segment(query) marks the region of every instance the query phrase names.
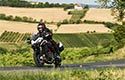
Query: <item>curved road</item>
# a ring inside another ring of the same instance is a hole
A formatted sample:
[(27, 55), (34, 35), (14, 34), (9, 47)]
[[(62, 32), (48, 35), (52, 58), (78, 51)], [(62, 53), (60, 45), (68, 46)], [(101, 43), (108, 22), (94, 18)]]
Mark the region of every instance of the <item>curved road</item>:
[[(78, 64), (65, 64), (60, 67), (61, 70), (62, 68), (62, 70), (67, 68), (68, 69), (88, 69), (86, 70), (93, 69), (105, 68), (112, 67), (121, 68), (125, 68), (125, 59), (120, 59), (122, 60), (118, 60), (103, 62), (96, 62), (92, 63)], [(54, 69), (52, 65), (45, 65), (44, 67), (40, 67), (30, 66), (16, 67), (0, 67), (0, 71), (6, 71), (21, 70), (50, 70)]]

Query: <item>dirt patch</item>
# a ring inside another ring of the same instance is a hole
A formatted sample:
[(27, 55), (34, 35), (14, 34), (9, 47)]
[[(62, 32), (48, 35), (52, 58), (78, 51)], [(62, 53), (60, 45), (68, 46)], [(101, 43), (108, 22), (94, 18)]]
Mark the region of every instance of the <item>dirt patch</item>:
[[(6, 30), (9, 31), (11, 31), (23, 33), (32, 33), (37, 32), (37, 27), (36, 29), (37, 24), (31, 23), (18, 22), (10, 21), (6, 21), (0, 20), (0, 34)], [(54, 31), (57, 27), (55, 26), (57, 25), (48, 25), (47, 23), (47, 27), (50, 29)]]
[(115, 18), (111, 15), (111, 10), (109, 9), (102, 9), (90, 8), (88, 12), (87, 10), (86, 16), (81, 20), (87, 20), (98, 21), (111, 22), (115, 22), (117, 21), (113, 19)]
[(57, 31), (56, 33), (85, 33), (89, 31), (90, 32), (94, 32), (94, 31), (98, 33), (109, 33), (112, 31), (110, 29), (106, 27), (102, 24), (70, 24), (68, 25), (61, 25)]

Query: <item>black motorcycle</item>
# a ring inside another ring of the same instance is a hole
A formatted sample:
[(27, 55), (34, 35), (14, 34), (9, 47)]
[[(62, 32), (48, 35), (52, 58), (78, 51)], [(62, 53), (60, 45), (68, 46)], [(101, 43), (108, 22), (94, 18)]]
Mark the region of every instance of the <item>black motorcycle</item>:
[[(36, 48), (35, 49), (37, 50), (34, 50), (33, 56), (35, 63), (37, 67), (41, 67), (44, 66), (45, 62), (47, 64), (54, 64), (56, 68), (57, 67), (60, 67), (61, 65), (61, 60), (60, 56), (55, 55), (57, 54), (55, 49), (52, 44), (51, 41), (49, 41), (42, 38), (44, 37), (39, 37), (33, 42), (35, 43), (39, 44), (38, 45), (34, 47), (38, 47)], [(62, 44), (63, 43), (59, 43), (57, 44), (60, 54), (64, 49), (64, 48)], [(44, 36), (49, 37), (48, 33), (47, 35)], [(47, 47), (47, 53), (46, 53), (45, 49), (46, 50)], [(40, 49), (36, 49), (38, 48), (39, 48)]]

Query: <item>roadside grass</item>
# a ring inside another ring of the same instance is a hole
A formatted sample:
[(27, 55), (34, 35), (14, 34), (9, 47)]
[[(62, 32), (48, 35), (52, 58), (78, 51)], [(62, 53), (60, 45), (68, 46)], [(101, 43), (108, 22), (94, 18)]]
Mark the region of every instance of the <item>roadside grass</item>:
[(75, 70), (69, 69), (71, 70), (66, 70), (66, 69), (62, 71), (63, 70), (57, 70), (59, 69), (55, 70), (43, 71), (42, 70), (36, 71), (38, 70), (24, 71), (1, 71), (0, 74), (0, 79), (3, 80), (124, 80), (125, 78), (125, 69), (111, 68), (106, 68), (106, 69), (90, 70)]
[[(75, 64), (73, 63), (78, 64), (76, 63), (80, 64), (89, 63), (93, 62), (106, 61), (114, 60), (125, 59), (125, 46), (124, 48), (114, 51), (116, 52), (107, 53), (109, 52), (105, 53), (104, 52), (97, 54), (92, 54), (81, 57), (83, 54), (87, 52), (87, 51), (82, 52), (82, 50), (81, 52), (79, 48), (77, 53), (75, 49), (73, 51), (69, 50), (67, 51), (69, 52), (65, 52), (65, 50), (62, 54), (62, 55), (67, 54), (63, 60), (63, 64)], [(82, 53), (82, 55), (79, 55), (79, 53)], [(75, 55), (72, 55), (73, 54)]]
[[(109, 47), (103, 48), (100, 46), (101, 47), (93, 48), (84, 47), (82, 48), (65, 48), (65, 50), (61, 53), (62, 61), (62, 65), (65, 64), (81, 64), (93, 62), (103, 61), (114, 60), (121, 59), (125, 59), (125, 47), (114, 52), (111, 52), (110, 54), (110, 49)], [(19, 43), (17, 48), (17, 44), (15, 44), (16, 46), (12, 50), (11, 46), (8, 45), (9, 46), (4, 49), (8, 50), (4, 53), (4, 51), (0, 53), (0, 66), (27, 66), (35, 66), (33, 58), (33, 52), (31, 48), (31, 46), (24, 44), (21, 45), (23, 46), (19, 46)], [(4, 50), (2, 46), (1, 52), (3, 50)], [(7, 43), (5, 44), (7, 45)], [(11, 49), (9, 49), (10, 47)]]

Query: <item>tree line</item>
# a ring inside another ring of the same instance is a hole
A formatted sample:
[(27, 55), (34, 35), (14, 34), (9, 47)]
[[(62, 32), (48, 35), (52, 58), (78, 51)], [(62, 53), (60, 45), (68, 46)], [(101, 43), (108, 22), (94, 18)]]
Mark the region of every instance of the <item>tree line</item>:
[(74, 4), (70, 3), (72, 4), (68, 4), (62, 3), (64, 4), (55, 3), (51, 3), (47, 2), (43, 3), (43, 2), (36, 3), (34, 2), (33, 4), (30, 2), (23, 0), (0, 0), (0, 6), (4, 6), (15, 7), (20, 7), (33, 8), (47, 8), (56, 7), (60, 7), (66, 9), (73, 8), (74, 6)]
[(16, 21), (23, 22), (36, 23), (37, 23), (37, 20), (30, 17), (24, 16), (22, 17), (9, 15), (8, 16), (5, 14), (0, 14), (0, 19), (3, 20)]

